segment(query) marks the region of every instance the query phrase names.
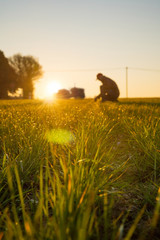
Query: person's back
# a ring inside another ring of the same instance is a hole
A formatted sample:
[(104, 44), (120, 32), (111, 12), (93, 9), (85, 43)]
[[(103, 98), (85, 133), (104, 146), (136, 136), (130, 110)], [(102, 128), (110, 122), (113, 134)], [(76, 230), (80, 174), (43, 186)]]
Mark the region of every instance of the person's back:
[(119, 96), (120, 93), (117, 85), (113, 80), (107, 77), (100, 73), (98, 74), (97, 75), (97, 79), (101, 81), (102, 83), (102, 85), (100, 87), (100, 91), (101, 91), (100, 95), (99, 95), (94, 99), (96, 100), (101, 97), (102, 99), (102, 101), (116, 101)]

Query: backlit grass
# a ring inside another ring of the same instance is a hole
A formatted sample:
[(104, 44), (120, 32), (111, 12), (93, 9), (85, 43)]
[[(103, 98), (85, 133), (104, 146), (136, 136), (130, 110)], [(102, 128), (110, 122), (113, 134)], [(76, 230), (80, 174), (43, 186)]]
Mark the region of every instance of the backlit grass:
[(0, 226), (0, 239), (77, 239), (148, 239), (148, 235), (153, 239), (159, 239), (160, 234), (159, 227), (160, 196), (159, 192), (160, 180), (160, 99), (131, 99), (127, 100), (122, 99), (117, 103), (107, 102), (103, 103), (95, 102), (91, 99), (81, 100), (61, 100), (48, 104), (41, 101), (0, 101)]

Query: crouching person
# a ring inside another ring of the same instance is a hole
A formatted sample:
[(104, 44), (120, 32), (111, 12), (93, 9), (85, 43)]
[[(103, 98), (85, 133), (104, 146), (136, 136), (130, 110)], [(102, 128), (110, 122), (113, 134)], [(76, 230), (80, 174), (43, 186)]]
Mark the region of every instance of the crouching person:
[(97, 99), (101, 98), (102, 102), (107, 101), (119, 101), (117, 100), (120, 94), (117, 84), (111, 79), (107, 77), (100, 73), (98, 74), (97, 75), (97, 80), (101, 81), (102, 83), (102, 85), (100, 87), (100, 94), (97, 96), (96, 96), (94, 100), (96, 101)]

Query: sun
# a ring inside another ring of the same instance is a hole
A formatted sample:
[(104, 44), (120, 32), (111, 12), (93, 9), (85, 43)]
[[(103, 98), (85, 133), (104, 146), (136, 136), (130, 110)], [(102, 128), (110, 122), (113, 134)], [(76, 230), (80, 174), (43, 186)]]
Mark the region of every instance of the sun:
[(46, 99), (53, 98), (53, 95), (58, 92), (58, 91), (61, 87), (60, 83), (55, 81), (52, 81), (48, 82), (45, 88), (45, 97)]

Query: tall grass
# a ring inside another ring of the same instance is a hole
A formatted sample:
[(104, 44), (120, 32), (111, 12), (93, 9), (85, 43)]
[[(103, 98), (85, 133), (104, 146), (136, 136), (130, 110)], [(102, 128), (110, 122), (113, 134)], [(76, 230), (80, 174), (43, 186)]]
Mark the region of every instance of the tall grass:
[(94, 103), (93, 100), (71, 100), (58, 101), (48, 105), (39, 101), (0, 101), (0, 108), (0, 190), (0, 239), (80, 239), (145, 239), (150, 232), (153, 238), (158, 239), (159, 213), (160, 209), (159, 204), (160, 148), (159, 104), (118, 102), (112, 103), (107, 102), (103, 104), (99, 102)]

